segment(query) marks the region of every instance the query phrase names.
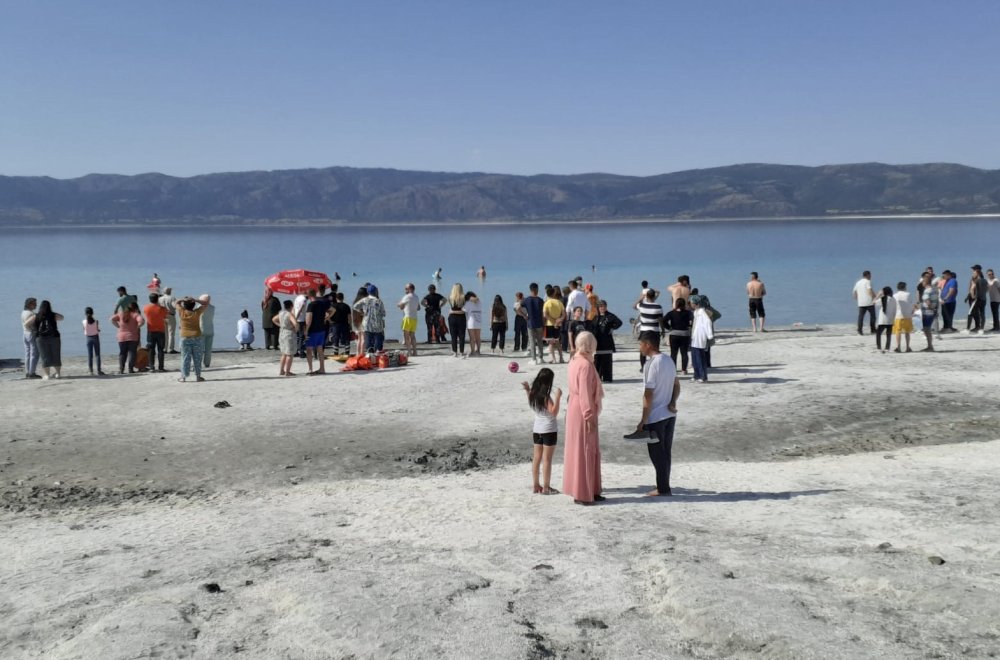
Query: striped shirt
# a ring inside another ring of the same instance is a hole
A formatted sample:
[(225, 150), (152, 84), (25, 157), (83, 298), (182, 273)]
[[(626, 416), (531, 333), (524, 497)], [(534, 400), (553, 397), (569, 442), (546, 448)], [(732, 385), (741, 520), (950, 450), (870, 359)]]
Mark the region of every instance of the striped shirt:
[(663, 315), (661, 304), (644, 300), (637, 305), (640, 317), (639, 322), (639, 332), (649, 331), (659, 333), (661, 330), (661, 322)]

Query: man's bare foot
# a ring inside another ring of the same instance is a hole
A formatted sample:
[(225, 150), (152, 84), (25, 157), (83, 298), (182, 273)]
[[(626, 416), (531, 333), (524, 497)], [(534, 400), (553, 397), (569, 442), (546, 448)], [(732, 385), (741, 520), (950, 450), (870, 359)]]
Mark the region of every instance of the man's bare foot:
[(543, 492), (543, 490), (541, 486), (537, 484), (536, 483), (533, 487), (533, 494), (538, 494)]
[(561, 492), (554, 488), (547, 486), (543, 488), (542, 493), (547, 495), (556, 494), (561, 494), (559, 493)]
[(645, 495), (649, 497), (666, 496), (671, 496), (672, 492), (668, 489), (665, 493), (661, 493), (656, 489), (652, 490)]

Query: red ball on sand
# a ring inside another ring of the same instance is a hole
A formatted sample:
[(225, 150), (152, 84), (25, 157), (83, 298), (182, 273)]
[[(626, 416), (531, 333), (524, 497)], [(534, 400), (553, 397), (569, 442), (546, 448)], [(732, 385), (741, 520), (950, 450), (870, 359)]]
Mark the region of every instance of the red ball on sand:
[(512, 373), (517, 373), (519, 370), (519, 364), (515, 361), (511, 361), (508, 365), (508, 370)]

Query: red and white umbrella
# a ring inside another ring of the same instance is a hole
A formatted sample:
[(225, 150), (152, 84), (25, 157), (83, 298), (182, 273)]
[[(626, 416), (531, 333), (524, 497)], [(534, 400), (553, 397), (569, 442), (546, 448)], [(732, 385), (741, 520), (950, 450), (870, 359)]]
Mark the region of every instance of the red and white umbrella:
[(264, 285), (275, 293), (287, 294), (291, 295), (304, 294), (310, 289), (318, 289), (322, 285), (329, 289), (332, 284), (330, 279), (325, 273), (300, 269), (295, 270), (284, 270), (271, 275), (265, 279)]

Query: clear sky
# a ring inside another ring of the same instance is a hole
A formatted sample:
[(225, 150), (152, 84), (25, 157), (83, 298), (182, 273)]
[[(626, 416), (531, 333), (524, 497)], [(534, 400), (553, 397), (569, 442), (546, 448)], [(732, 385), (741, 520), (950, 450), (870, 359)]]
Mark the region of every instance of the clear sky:
[(828, 0), (639, 1), (537, 0), (192, 1), (0, 0), (0, 174), (72, 177), (94, 172), (130, 174), (153, 171), (182, 176), (218, 171), (343, 166), (528, 174), (599, 171), (643, 175), (745, 162), (817, 164), (874, 161), (894, 163), (953, 162), (1000, 169), (1000, 0)]

